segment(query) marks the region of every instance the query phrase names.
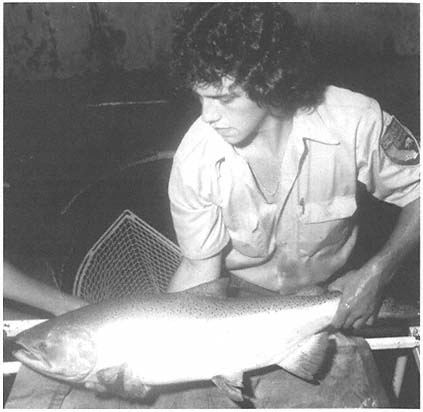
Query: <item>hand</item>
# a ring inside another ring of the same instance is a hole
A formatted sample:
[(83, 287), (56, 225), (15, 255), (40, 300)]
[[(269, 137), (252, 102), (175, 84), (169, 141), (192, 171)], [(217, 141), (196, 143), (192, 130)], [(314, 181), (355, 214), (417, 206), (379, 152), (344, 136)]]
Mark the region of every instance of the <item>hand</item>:
[(381, 274), (375, 273), (364, 267), (361, 269), (349, 272), (329, 285), (328, 288), (331, 292), (336, 290), (342, 292), (342, 296), (336, 313), (331, 323), (334, 327), (338, 329), (342, 328), (347, 329), (352, 327), (355, 329), (362, 327), (365, 323), (372, 324), (380, 304), (382, 284), (381, 279)]
[(35, 279), (25, 273), (17, 267), (6, 261), (3, 264), (3, 296), (7, 298), (42, 310), (51, 313), (56, 316), (88, 304), (89, 303), (80, 298), (60, 291), (57, 287)]

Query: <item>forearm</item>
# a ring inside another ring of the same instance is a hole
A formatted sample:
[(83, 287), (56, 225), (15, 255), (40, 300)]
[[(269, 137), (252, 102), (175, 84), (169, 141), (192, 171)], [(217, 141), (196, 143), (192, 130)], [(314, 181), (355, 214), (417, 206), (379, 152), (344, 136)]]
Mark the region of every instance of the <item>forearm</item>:
[(38, 308), (56, 315), (72, 310), (84, 305), (84, 301), (79, 298), (61, 292), (60, 290), (45, 283), (35, 280), (21, 272), (18, 268), (4, 261), (3, 268), (3, 289), (4, 297), (24, 304)]
[(373, 273), (380, 274), (382, 284), (386, 285), (391, 279), (398, 267), (408, 254), (418, 245), (420, 229), (419, 198), (406, 206), (401, 211), (397, 223), (391, 235), (381, 250), (368, 261), (364, 266)]
[(222, 259), (220, 254), (211, 258), (203, 260), (192, 260), (184, 258), (172, 278), (168, 286), (167, 292), (176, 292), (190, 288), (206, 282), (208, 282), (219, 278), (221, 271)]
[(371, 321), (378, 308), (378, 303), (383, 289), (391, 279), (399, 265), (409, 252), (418, 245), (419, 237), (419, 198), (402, 209), (396, 225), (389, 239), (381, 250), (359, 269), (351, 271), (336, 280), (329, 286), (329, 290), (338, 290), (342, 292), (342, 297), (337, 311), (332, 321), (332, 325), (336, 328), (348, 328), (352, 327), (357, 328), (362, 327), (367, 320)]

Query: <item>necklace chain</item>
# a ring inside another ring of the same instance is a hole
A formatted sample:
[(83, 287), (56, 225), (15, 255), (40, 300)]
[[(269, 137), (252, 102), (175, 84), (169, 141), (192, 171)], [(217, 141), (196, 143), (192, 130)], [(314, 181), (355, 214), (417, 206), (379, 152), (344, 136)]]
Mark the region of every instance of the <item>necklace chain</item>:
[(275, 187), (270, 189), (259, 179), (258, 175), (256, 175), (253, 171), (253, 174), (258, 185), (260, 189), (263, 193), (264, 194), (268, 196), (275, 196), (278, 192), (279, 190), (281, 177), (280, 174), (278, 176)]
[(280, 185), (281, 177), (280, 164), (278, 165), (277, 170), (278, 170), (277, 177), (276, 179), (272, 178), (271, 177), (271, 182), (275, 182), (276, 181), (275, 185), (272, 184), (270, 189), (268, 185), (264, 184), (264, 182), (259, 178), (259, 174), (258, 173), (254, 171), (254, 169), (250, 163), (249, 162), (249, 166), (257, 185), (265, 197), (274, 197), (278, 193)]

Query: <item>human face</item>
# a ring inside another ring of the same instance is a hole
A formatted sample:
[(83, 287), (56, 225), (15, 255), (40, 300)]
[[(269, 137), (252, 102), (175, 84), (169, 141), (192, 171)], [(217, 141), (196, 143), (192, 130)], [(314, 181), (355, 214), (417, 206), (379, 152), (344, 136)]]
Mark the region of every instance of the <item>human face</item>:
[(194, 87), (194, 91), (199, 98), (202, 106), (202, 120), (214, 128), (219, 135), (226, 141), (235, 146), (244, 146), (249, 144), (257, 135), (266, 118), (270, 115), (269, 110), (263, 107), (258, 106), (255, 102), (251, 100), (240, 86), (235, 85), (232, 79), (224, 77), (220, 87), (209, 85), (198, 85)]

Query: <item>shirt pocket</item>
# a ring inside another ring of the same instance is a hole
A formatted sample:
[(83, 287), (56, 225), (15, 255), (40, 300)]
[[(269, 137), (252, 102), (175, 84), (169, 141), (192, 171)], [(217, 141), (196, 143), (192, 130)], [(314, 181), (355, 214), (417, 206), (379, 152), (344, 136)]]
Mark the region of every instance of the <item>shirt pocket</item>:
[(338, 244), (339, 248), (344, 244), (351, 234), (353, 227), (353, 216), (357, 208), (355, 196), (341, 196), (327, 201), (313, 202), (305, 200), (301, 202), (303, 210), (299, 220), (298, 237), (299, 255), (312, 256), (329, 247), (337, 249)]

